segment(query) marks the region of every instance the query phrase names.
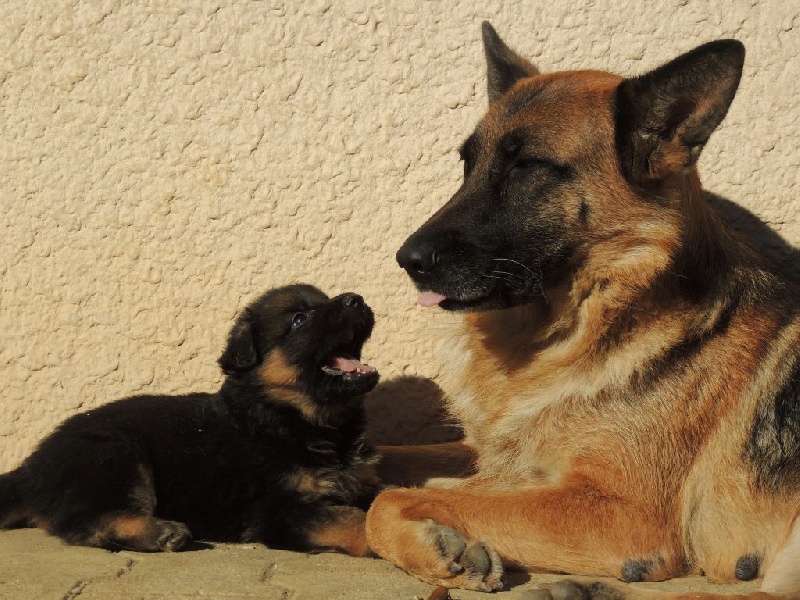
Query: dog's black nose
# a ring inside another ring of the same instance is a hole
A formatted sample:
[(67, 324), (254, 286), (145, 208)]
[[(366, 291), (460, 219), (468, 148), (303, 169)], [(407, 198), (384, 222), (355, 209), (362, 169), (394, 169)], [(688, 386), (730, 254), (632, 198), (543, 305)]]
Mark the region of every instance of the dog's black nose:
[(346, 293), (341, 295), (341, 301), (343, 305), (348, 308), (356, 308), (362, 305), (364, 301), (362, 296), (354, 293)]
[(411, 244), (405, 243), (396, 254), (396, 259), (400, 266), (406, 270), (412, 277), (429, 274), (435, 267), (438, 261), (437, 253), (432, 245), (424, 242), (420, 242)]

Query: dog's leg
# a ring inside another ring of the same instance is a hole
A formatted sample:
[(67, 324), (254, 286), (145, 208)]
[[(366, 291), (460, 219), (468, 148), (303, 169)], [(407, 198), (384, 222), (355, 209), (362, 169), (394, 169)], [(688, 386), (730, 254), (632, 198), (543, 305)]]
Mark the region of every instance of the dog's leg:
[(432, 480), (443, 478), (464, 478), (474, 473), (476, 454), (471, 447), (462, 442), (451, 442), (439, 444), (412, 446), (383, 446), (377, 448), (381, 459), (377, 466), (378, 475), (384, 483), (390, 485), (413, 486), (431, 485)]
[(765, 592), (785, 597), (800, 598), (800, 571), (798, 567), (800, 560), (800, 514), (796, 514), (781, 548), (766, 570), (761, 589)]
[(797, 596), (777, 596), (759, 591), (746, 594), (718, 594), (710, 592), (694, 592), (680, 593), (629, 586), (622, 584), (610, 584), (605, 582), (595, 581), (564, 580), (552, 584), (544, 585), (539, 589), (526, 591), (520, 596), (521, 600), (786, 600)]
[(679, 541), (669, 537), (677, 528), (653, 516), (656, 507), (638, 507), (576, 481), (573, 485), (547, 486), (520, 491), (409, 489), (392, 489), (378, 496), (367, 516), (367, 539), (372, 550), (422, 579), (437, 585), (487, 590), (499, 588), (503, 568), (494, 550), (508, 563), (531, 569), (652, 581), (680, 574), (683, 565)]

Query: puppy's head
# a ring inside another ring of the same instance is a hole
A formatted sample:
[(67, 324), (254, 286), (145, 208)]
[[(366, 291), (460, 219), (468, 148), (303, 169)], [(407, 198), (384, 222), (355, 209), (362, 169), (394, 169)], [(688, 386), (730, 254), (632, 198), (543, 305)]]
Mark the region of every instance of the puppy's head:
[(312, 285), (296, 284), (271, 290), (247, 307), (238, 318), (229, 335), (227, 346), (218, 362), (228, 377), (248, 382), (263, 388), (270, 397), (299, 405), (305, 410), (312, 410), (315, 405), (331, 405), (368, 392), (378, 383), (379, 375), (376, 369), (360, 361), (362, 346), (370, 335), (374, 324), (373, 312), (359, 295), (347, 292), (331, 299)]

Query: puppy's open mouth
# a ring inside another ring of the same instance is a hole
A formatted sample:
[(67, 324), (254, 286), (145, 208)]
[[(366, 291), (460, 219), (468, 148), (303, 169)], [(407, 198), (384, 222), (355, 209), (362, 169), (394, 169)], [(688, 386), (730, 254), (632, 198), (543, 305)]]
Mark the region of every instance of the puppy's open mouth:
[(370, 365), (363, 363), (353, 356), (346, 353), (334, 353), (327, 356), (324, 363), (321, 368), (326, 374), (334, 376), (341, 376), (347, 379), (353, 379), (366, 374), (376, 372), (376, 368)]
[(348, 334), (348, 344), (336, 348), (326, 355), (321, 366), (321, 370), (328, 375), (335, 376), (340, 376), (346, 379), (355, 379), (361, 376), (371, 373), (375, 373), (377, 369), (370, 365), (361, 362), (355, 355), (359, 350), (362, 342), (358, 342), (356, 347), (353, 342), (354, 334), (351, 330)]

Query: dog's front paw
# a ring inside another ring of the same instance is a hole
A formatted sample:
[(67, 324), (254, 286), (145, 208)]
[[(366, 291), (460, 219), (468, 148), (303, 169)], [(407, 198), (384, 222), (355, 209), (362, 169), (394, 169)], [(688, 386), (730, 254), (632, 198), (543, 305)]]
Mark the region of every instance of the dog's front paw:
[(624, 594), (619, 590), (600, 582), (584, 583), (568, 580), (563, 580), (553, 584), (545, 585), (537, 589), (523, 592), (520, 600), (624, 600)]
[(438, 506), (435, 502), (425, 501), (426, 497), (443, 492), (438, 490), (398, 488), (386, 491), (379, 495), (367, 513), (366, 530), (369, 547), (380, 556), (392, 562), (409, 573), (433, 585), (489, 592), (502, 589), (503, 566), (500, 556), (488, 543), (471, 538), (468, 534), (443, 524), (451, 511)]
[(459, 531), (428, 520), (423, 524), (425, 528), (424, 537), (437, 553), (438, 568), (441, 572), (442, 578), (435, 582), (448, 587), (456, 587), (487, 592), (496, 591), (503, 588), (502, 580), (503, 570), (502, 562), (497, 552), (486, 543), (474, 540), (470, 540)]

